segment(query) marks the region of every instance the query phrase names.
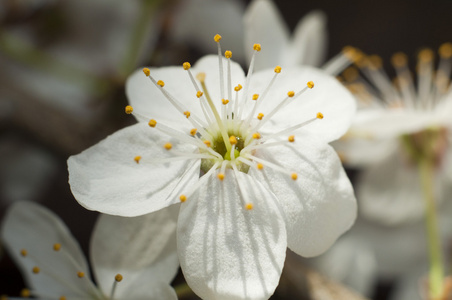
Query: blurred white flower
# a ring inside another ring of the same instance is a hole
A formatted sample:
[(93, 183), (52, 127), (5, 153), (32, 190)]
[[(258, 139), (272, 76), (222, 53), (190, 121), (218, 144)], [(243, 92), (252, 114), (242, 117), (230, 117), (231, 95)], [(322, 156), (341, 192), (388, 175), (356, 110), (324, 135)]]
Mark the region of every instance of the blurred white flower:
[(424, 216), (424, 203), (418, 164), (419, 159), (429, 159), (435, 165), (433, 182), (437, 204), (442, 202), (447, 194), (443, 191), (452, 183), (452, 150), (450, 146), (452, 130), (452, 91), (449, 78), (451, 69), (452, 44), (445, 44), (439, 49), (440, 57), (438, 69), (434, 72), (434, 56), (432, 50), (424, 50), (419, 53), (417, 68), (418, 75), (416, 86), (408, 69), (406, 54), (396, 53), (392, 59), (397, 75), (394, 86), (381, 68), (381, 59), (375, 56), (363, 57), (358, 61), (361, 71), (365, 74), (368, 81), (361, 77), (356, 69), (349, 69), (344, 72), (348, 85), (358, 98), (358, 112), (353, 124), (348, 133), (334, 145), (342, 156), (345, 165), (364, 169), (357, 183), (357, 197), (360, 202), (360, 210), (365, 217), (390, 225), (419, 220)]
[[(131, 105), (125, 108), (127, 113), (133, 113), (139, 123), (119, 131), (93, 147), (68, 159), (70, 186), (77, 200), (86, 208), (116, 215), (135, 216), (155, 211), (179, 202), (183, 202), (178, 220), (178, 251), (182, 269), (190, 287), (202, 298), (235, 299), (257, 299), (268, 298), (277, 286), (285, 259), (286, 247), (303, 256), (316, 256), (325, 250), (354, 223), (356, 204), (352, 188), (336, 154), (327, 143), (340, 137), (347, 129), (355, 108), (350, 94), (332, 77), (310, 67), (283, 70), (279, 67), (253, 74), (253, 58), (246, 78), (239, 65), (231, 61), (232, 52), (226, 51), (226, 58), (221, 56), (220, 36), (216, 35), (219, 55), (204, 57), (192, 67), (186, 62), (183, 66), (155, 69), (138, 71), (129, 78), (126, 89)], [(260, 45), (255, 44), (255, 55), (259, 55)]]
[(176, 226), (174, 212), (167, 209), (151, 214), (135, 218), (126, 218), (103, 215), (99, 216), (92, 237), (90, 251), (93, 270), (98, 287), (91, 281), (87, 262), (78, 244), (62, 221), (53, 213), (40, 205), (29, 202), (17, 202), (9, 208), (4, 220), (1, 233), (4, 244), (11, 256), (20, 268), (32, 295), (40, 299), (159, 299), (177, 299), (175, 292), (169, 284), (178, 271), (178, 265), (175, 242), (175, 230)]

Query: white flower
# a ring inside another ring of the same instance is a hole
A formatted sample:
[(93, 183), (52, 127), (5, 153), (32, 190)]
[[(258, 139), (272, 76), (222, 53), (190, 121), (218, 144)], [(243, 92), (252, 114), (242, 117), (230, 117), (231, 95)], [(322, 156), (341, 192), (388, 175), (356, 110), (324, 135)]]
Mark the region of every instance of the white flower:
[[(300, 255), (313, 256), (325, 251), (337, 238), (352, 225), (356, 212), (356, 204), (352, 188), (336, 154), (327, 143), (340, 137), (346, 130), (354, 110), (354, 102), (349, 93), (333, 78), (315, 69), (307, 67), (283, 70), (279, 67), (253, 74), (253, 58), (246, 78), (239, 65), (231, 61), (231, 52), (226, 50), (226, 59), (220, 55), (204, 57), (192, 67), (187, 62), (180, 67), (169, 67), (157, 69), (144, 69), (145, 75), (139, 70), (129, 78), (126, 90), (131, 103), (125, 111), (134, 114), (140, 122), (117, 132), (98, 144), (68, 160), (70, 186), (77, 200), (86, 208), (123, 216), (135, 216), (159, 210), (175, 203), (182, 202), (177, 228), (178, 251), (182, 269), (189, 285), (200, 297), (210, 299), (257, 299), (268, 298), (277, 286), (282, 269), (287, 246)], [(221, 36), (216, 35), (219, 53)], [(255, 44), (255, 54), (260, 50), (260, 45)]]
[(371, 84), (359, 76), (356, 69), (349, 69), (344, 74), (350, 83), (349, 87), (358, 97), (360, 106), (353, 124), (346, 136), (334, 145), (342, 155), (344, 163), (352, 167), (361, 167), (365, 169), (357, 185), (357, 198), (361, 201), (360, 208), (364, 216), (391, 225), (418, 220), (424, 216), (424, 204), (417, 164), (420, 157), (427, 157), (435, 163), (434, 185), (436, 201), (441, 202), (446, 195), (445, 190), (452, 180), (452, 149), (450, 145), (452, 129), (452, 95), (449, 82), (452, 52), (452, 45), (444, 44), (440, 49), (440, 59), (436, 75), (434, 75), (434, 56), (432, 50), (424, 50), (419, 53), (417, 84), (415, 85), (408, 68), (406, 55), (398, 53), (393, 56), (392, 61), (397, 73), (396, 82), (398, 86), (393, 86), (387, 75), (381, 70), (381, 61), (377, 56), (364, 57), (357, 62)]
[[(41, 299), (67, 300), (76, 299), (125, 299), (156, 299), (177, 299), (175, 292), (169, 284), (178, 271), (178, 264), (175, 243), (175, 222), (174, 213), (167, 209), (156, 213), (134, 218), (124, 218), (115, 216), (101, 215), (97, 222), (92, 236), (90, 248), (91, 260), (97, 286), (91, 281), (87, 262), (78, 244), (62, 221), (53, 213), (37, 204), (29, 202), (17, 202), (11, 206), (4, 220), (1, 234), (5, 246), (20, 268), (29, 287), (31, 295)], [(154, 223), (158, 223), (162, 227), (153, 227)]]

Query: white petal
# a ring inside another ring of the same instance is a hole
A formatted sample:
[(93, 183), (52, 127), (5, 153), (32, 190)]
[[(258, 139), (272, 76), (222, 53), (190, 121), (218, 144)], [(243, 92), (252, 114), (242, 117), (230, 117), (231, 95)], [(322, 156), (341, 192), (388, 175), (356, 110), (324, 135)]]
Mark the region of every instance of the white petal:
[(220, 34), (223, 38), (221, 44), (233, 52), (234, 59), (241, 62), (245, 62), (245, 58), (242, 35), (242, 21), (244, 10), (243, 1), (233, 0), (226, 1), (222, 0), (186, 0), (178, 3), (178, 7), (174, 12), (172, 19), (172, 25), (169, 33), (172, 39), (178, 43), (184, 43), (189, 44), (209, 54), (216, 53), (217, 46), (213, 39), (216, 34)]
[[(265, 189), (261, 184), (244, 173), (240, 173), (238, 179), (230, 168), (226, 172), (224, 181), (220, 181), (216, 176), (212, 176), (199, 190), (182, 205), (178, 223), (178, 250), (182, 269), (189, 285), (197, 295), (204, 299), (267, 299), (272, 295), (278, 283), (284, 263), (286, 248), (286, 232), (282, 213), (273, 194)], [(245, 210), (244, 205), (251, 201), (255, 207), (251, 210)], [(244, 186), (243, 197), (240, 193), (237, 180)]]
[(268, 68), (273, 68), (282, 63), (281, 61), (285, 48), (288, 47), (289, 37), (289, 30), (281, 14), (275, 4), (270, 0), (254, 0), (248, 7), (244, 17), (245, 31), (245, 51), (249, 63), (254, 51), (253, 44), (258, 43), (262, 45), (262, 50), (257, 55), (255, 62), (255, 69), (260, 70)]
[[(284, 108), (277, 113), (263, 126), (262, 130), (270, 132), (276, 132), (306, 121), (316, 117), (317, 113), (321, 112), (325, 118), (316, 121), (300, 129), (297, 132), (307, 131), (313, 134), (320, 140), (326, 142), (330, 142), (342, 136), (350, 126), (353, 117), (355, 113), (356, 105), (353, 96), (333, 77), (315, 68), (305, 66), (302, 67), (283, 69), (274, 84), (279, 88), (273, 88), (262, 101), (259, 111), (266, 115), (279, 103), (287, 97), (287, 92), (292, 91), (297, 92), (306, 87), (307, 81), (313, 81), (315, 85), (313, 89), (308, 89), (305, 93), (294, 99)], [(250, 91), (253, 93), (262, 93), (271, 78), (271, 74), (267, 72), (259, 72), (253, 77)]]
[(250, 169), (249, 174), (261, 182), (276, 195), (286, 214), (286, 225), (288, 233), (288, 247), (298, 254), (306, 257), (319, 255), (330, 247), (338, 237), (350, 228), (356, 217), (356, 202), (351, 184), (344, 171), (337, 155), (329, 145), (323, 144), (307, 136), (297, 136), (294, 142), (289, 145), (283, 145), (270, 148), (257, 150), (255, 156), (260, 157), (270, 162), (277, 163), (289, 172), (298, 173), (298, 179), (294, 181), (289, 175), (272, 169), (264, 164), (264, 170)]
[(137, 278), (132, 287), (125, 295), (115, 297), (116, 299), (123, 300), (177, 300), (177, 295), (173, 287), (167, 284), (161, 284), (157, 285), (153, 282), (145, 281), (144, 280), (140, 281), (141, 278)]
[[(382, 160), (363, 171), (357, 183), (357, 198), (360, 203), (359, 207), (362, 215), (370, 220), (377, 221), (387, 225), (395, 225), (421, 220), (424, 215), (424, 203), (419, 171), (416, 165), (409, 161), (407, 157), (403, 155), (401, 149), (396, 150)], [(440, 203), (442, 199), (441, 194), (442, 179), (437, 175), (435, 182), (436, 201)]]
[[(69, 181), (73, 193), (78, 202), (87, 209), (100, 211), (108, 214), (126, 216), (136, 216), (149, 213), (178, 202), (179, 190), (183, 186), (192, 184), (198, 180), (200, 160), (180, 160), (164, 163), (154, 163), (159, 159), (172, 157), (171, 151), (186, 152), (194, 152), (194, 147), (186, 144), (181, 144), (144, 123), (140, 123), (120, 130), (96, 145), (68, 159)], [(173, 148), (169, 151), (162, 147), (166, 142), (172, 142)], [(142, 156), (140, 163), (136, 163), (134, 159), (137, 155)], [(155, 161), (146, 163), (146, 159)]]
[[(20, 268), (29, 287), (39, 294), (48, 295), (57, 299), (63, 295), (67, 297), (72, 295), (82, 297), (88, 297), (91, 292), (95, 292), (89, 279), (89, 269), (80, 247), (67, 228), (55, 214), (40, 205), (30, 202), (15, 202), (10, 208), (5, 217), (2, 229), (2, 239), (11, 256)], [(86, 274), (85, 278), (78, 278), (76, 273), (80, 271)], [(58, 242), (62, 248), (58, 251), (54, 251), (53, 247)], [(41, 271), (35, 275), (32, 270), (36, 265)], [(20, 253), (23, 248), (28, 254), (24, 258)]]
[(327, 19), (325, 14), (321, 11), (312, 11), (301, 19), (294, 30), (293, 39), (291, 46), (292, 54), (287, 56), (288, 58), (292, 58), (292, 61), (288, 61), (288, 63), (316, 66), (320, 66), (325, 60), (327, 52), (327, 34), (326, 27)]
[(98, 284), (104, 293), (109, 296), (116, 273), (122, 274), (123, 280), (117, 286), (115, 294), (117, 298), (126, 297), (139, 291), (151, 295), (155, 293), (154, 289), (165, 290), (168, 285), (177, 273), (179, 265), (176, 248), (176, 224), (179, 205), (174, 205), (153, 213), (133, 218), (104, 215), (100, 215), (95, 227), (91, 241), (91, 260), (93, 264), (93, 270)]

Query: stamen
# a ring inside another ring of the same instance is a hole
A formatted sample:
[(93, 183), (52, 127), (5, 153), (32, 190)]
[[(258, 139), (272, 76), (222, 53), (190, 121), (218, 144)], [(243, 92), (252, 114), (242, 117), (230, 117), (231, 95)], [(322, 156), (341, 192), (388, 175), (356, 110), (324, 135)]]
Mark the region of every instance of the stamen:
[(25, 298), (29, 298), (31, 295), (30, 290), (25, 288), (21, 290), (20, 295), (21, 297)]
[(257, 169), (260, 170), (262, 170), (264, 166), (262, 163), (258, 163), (257, 165)]
[(125, 113), (127, 114), (131, 114), (133, 111), (133, 107), (129, 105), (125, 107)]
[(261, 137), (260, 133), (256, 132), (257, 133), (253, 133), (252, 136), (253, 139), (260, 139)]
[(140, 156), (135, 156), (134, 159), (134, 161), (138, 164), (140, 161), (142, 157)]
[(220, 81), (220, 92), (221, 98), (224, 98), (224, 76), (223, 69), (222, 54), (220, 42), (221, 38), (221, 36), (217, 34), (218, 35), (215, 35), (214, 39), (217, 44), (218, 48), (219, 69)]
[(158, 80), (157, 82), (157, 86), (158, 85), (163, 88), (165, 84), (162, 80)]
[(290, 142), (294, 142), (295, 140), (295, 139), (294, 135), (292, 135), (288, 137), (288, 141)]
[(34, 274), (38, 274), (40, 272), (40, 268), (36, 266), (32, 268), (32, 271)]
[(172, 144), (168, 142), (168, 143), (165, 144), (164, 147), (167, 151), (168, 150), (172, 149)]
[(56, 242), (53, 246), (53, 250), (55, 251), (59, 251), (61, 248), (61, 244), (57, 243)]
[(148, 123), (149, 126), (154, 128), (157, 124), (157, 121), (153, 119), (151, 119)]
[[(231, 99), (232, 101), (232, 88), (231, 69), (231, 63), (230, 58), (232, 57), (232, 53), (231, 51), (227, 51), (225, 52), (225, 56), (227, 59), (227, 87), (228, 99)], [(227, 115), (230, 116), (231, 116), (231, 106), (229, 106), (227, 110)]]
[(112, 289), (110, 294), (110, 298), (108, 299), (114, 299), (114, 295), (116, 290), (117, 284), (122, 281), (123, 277), (121, 274), (117, 274), (115, 277), (115, 279), (113, 283)]
[(338, 54), (323, 65), (322, 68), (325, 72), (333, 76), (337, 75), (349, 65), (353, 62), (357, 62), (362, 58), (362, 53), (352, 47), (348, 46), (343, 48), (342, 52)]
[(187, 199), (188, 198), (184, 195), (180, 195), (179, 199), (180, 201), (180, 202), (184, 203)]
[(198, 129), (194, 128), (190, 130), (190, 135), (195, 136), (197, 132), (197, 130)]
[(235, 136), (230, 136), (229, 140), (231, 144), (232, 145), (236, 145), (237, 144), (237, 140)]
[[(292, 180), (296, 180), (297, 178), (297, 174), (293, 172), (291, 172), (284, 168), (274, 163), (271, 163), (262, 159), (252, 155), (248, 155), (247, 157), (258, 163), (264, 164), (269, 167), (281, 173), (286, 174), (291, 177)], [(240, 160), (241, 156), (239, 159)]]
[(196, 184), (192, 186), (190, 190), (186, 193), (181, 195), (179, 198), (180, 201), (183, 202), (190, 198), (190, 197), (200, 186), (204, 184), (204, 183), (217, 169), (220, 163), (218, 162), (216, 162), (209, 170), (208, 172), (201, 177), (200, 178)]
[(225, 105), (229, 103), (229, 100), (225, 99), (222, 99), (222, 104)]
[(252, 99), (252, 100), (256, 101), (259, 97), (259, 94), (253, 94)]
[(189, 111), (185, 111), (184, 114), (186, 117), (187, 118), (191, 117), (190, 116), (190, 112)]
[(21, 256), (26, 257), (28, 253), (26, 249), (22, 249), (20, 252)]
[(78, 271), (77, 273), (77, 277), (80, 278), (84, 278), (85, 277), (85, 273), (81, 271)]
[(254, 209), (253, 208), (253, 204), (252, 203), (248, 203), (245, 205), (245, 209), (250, 210)]
[(219, 173), (217, 176), (219, 180), (223, 181), (225, 176), (224, 173)]
[(206, 146), (210, 148), (211, 146), (211, 142), (209, 140), (205, 140), (203, 141)]
[(64, 296), (62, 296), (58, 299), (61, 300), (66, 300), (68, 299)]
[(264, 116), (264, 114), (263, 113), (259, 113), (257, 117), (257, 119), (262, 120), (262, 119)]
[[(300, 128), (309, 124), (318, 119), (322, 119), (324, 114), (318, 113), (315, 118), (313, 118), (301, 123), (285, 129), (278, 132), (264, 137), (261, 141), (264, 142), (264, 141), (272, 139), (272, 138), (287, 134), (288, 133), (292, 132)], [(243, 150), (245, 150), (246, 146)]]
[(248, 89), (250, 85), (250, 83), (254, 68), (254, 64), (256, 53), (260, 51), (262, 49), (261, 48), (260, 44), (254, 44), (253, 47), (254, 52), (253, 53), (250, 63), (247, 75), (246, 77), (244, 94), (242, 96), (241, 105), (238, 109), (237, 113), (239, 121), (241, 118), (241, 116), (245, 106), (246, 100), (248, 97)]

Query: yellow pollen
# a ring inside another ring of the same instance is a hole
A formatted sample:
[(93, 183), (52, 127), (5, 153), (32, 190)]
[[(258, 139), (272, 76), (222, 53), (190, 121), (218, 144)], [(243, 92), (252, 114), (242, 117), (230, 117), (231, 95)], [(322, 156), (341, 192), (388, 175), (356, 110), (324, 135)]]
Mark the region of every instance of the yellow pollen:
[(257, 117), (257, 119), (262, 120), (262, 119), (264, 116), (264, 114), (263, 113), (259, 113)]
[(225, 176), (223, 173), (219, 173), (217, 176), (219, 180), (223, 181)]
[(307, 82), (307, 84), (308, 88), (312, 89), (314, 86), (314, 82), (312, 81), (311, 81)]
[(128, 106), (125, 107), (125, 113), (127, 114), (131, 114), (133, 111), (133, 107), (128, 105)]
[(242, 89), (242, 85), (238, 84), (234, 89), (236, 92), (240, 91)]
[(23, 289), (22, 289), (20, 293), (21, 297), (25, 298), (29, 298), (31, 294), (30, 292), (31, 291), (25, 288)]
[(180, 199), (180, 203), (181, 201), (182, 203), (186, 201), (187, 199), (188, 198), (184, 195), (182, 195), (178, 198)]
[(188, 62), (184, 62), (183, 65), (184, 70), (189, 70), (191, 66), (192, 65)]
[(359, 74), (358, 70), (354, 67), (350, 67), (343, 71), (343, 76), (347, 82), (353, 82), (358, 78)]
[(237, 144), (237, 140), (235, 136), (230, 136), (229, 140), (231, 144), (232, 145), (236, 145)]
[(122, 275), (118, 273), (115, 277), (116, 282), (121, 282), (123, 280), (123, 276)]
[(161, 86), (159, 87), (164, 87), (165, 83), (161, 80), (159, 80), (158, 82), (157, 80), (157, 85)]
[(322, 113), (320, 112), (318, 112), (316, 116), (318, 119), (323, 119), (324, 117)]
[(80, 271), (78, 273), (77, 271), (77, 275), (79, 278), (83, 278), (85, 275), (85, 273)]
[(222, 99), (222, 104), (225, 105), (229, 103), (229, 100), (225, 99)]
[(140, 161), (142, 157), (138, 155), (139, 156), (135, 156), (134, 159), (134, 161), (138, 164)]
[(156, 120), (152, 119), (148, 122), (148, 124), (149, 126), (154, 128), (156, 126), (157, 122)]
[(40, 268), (36, 266), (32, 268), (32, 271), (34, 274), (38, 274), (40, 272)]
[(432, 61), (434, 56), (433, 51), (430, 49), (424, 49), (420, 51), (418, 55), (418, 58), (421, 63), (427, 63)]
[(253, 50), (258, 51), (258, 52), (261, 51), (261, 45), (259, 44), (254, 44), (253, 46)]
[(190, 116), (190, 112), (189, 111), (185, 111), (184, 114), (186, 117), (187, 118), (191, 117)]
[(24, 257), (26, 257), (28, 253), (27, 250), (23, 249), (20, 251), (20, 254)]
[(202, 142), (204, 142), (204, 143), (207, 147), (211, 147), (211, 142), (208, 140), (206, 140)]
[(393, 55), (391, 58), (391, 63), (392, 63), (394, 67), (403, 67), (407, 65), (408, 60), (407, 55), (401, 52), (398, 52), (394, 54)]
[(253, 94), (252, 99), (253, 100), (257, 100), (259, 96), (259, 94)]
[(294, 142), (295, 140), (295, 139), (294, 135), (292, 135), (288, 137), (288, 141), (290, 142)]
[(245, 205), (245, 209), (250, 210), (254, 209), (253, 208), (253, 204), (251, 203), (249, 203)]
[(286, 94), (290, 97), (292, 97), (296, 94), (295, 93), (294, 91), (290, 91)]
[(291, 176), (292, 180), (297, 180), (298, 176), (296, 173), (292, 173)]
[(232, 52), (228, 50), (226, 51), (225, 52), (225, 57), (228, 59), (232, 57)]
[(57, 243), (56, 242), (53, 246), (53, 250), (55, 251), (59, 251), (61, 248), (61, 244)]
[(377, 55), (371, 55), (368, 57), (369, 67), (370, 69), (374, 69), (373, 70), (382, 68), (383, 62), (381, 57)]
[(258, 163), (257, 165), (257, 169), (262, 170), (263, 168), (264, 167), (262, 163)]
[(190, 130), (190, 135), (195, 136), (197, 132), (197, 130), (198, 129), (194, 128)]
[(438, 51), (440, 56), (444, 58), (448, 58), (452, 57), (452, 43), (445, 43), (441, 45)]
[(219, 42), (222, 38), (222, 36), (218, 34), (217, 33), (214, 37), (215, 42)]
[(202, 91), (198, 91), (196, 95), (198, 99), (199, 98), (202, 97), (203, 93)]
[(68, 299), (64, 296), (62, 296), (58, 299), (61, 300), (66, 300)]
[(148, 68), (143, 68), (143, 71), (146, 76), (150, 76), (150, 69)]
[(253, 133), (252, 138), (255, 139), (260, 139), (261, 137), (260, 133), (256, 132), (257, 133)]
[(170, 150), (172, 148), (172, 144), (168, 142), (168, 143), (165, 144), (164, 147), (166, 150)]
[(204, 83), (206, 77), (206, 73), (202, 72), (201, 72), (197, 74), (196, 77), (201, 83)]
[(280, 66), (276, 66), (274, 69), (275, 74), (276, 73), (280, 73), (281, 71), (281, 67)]

